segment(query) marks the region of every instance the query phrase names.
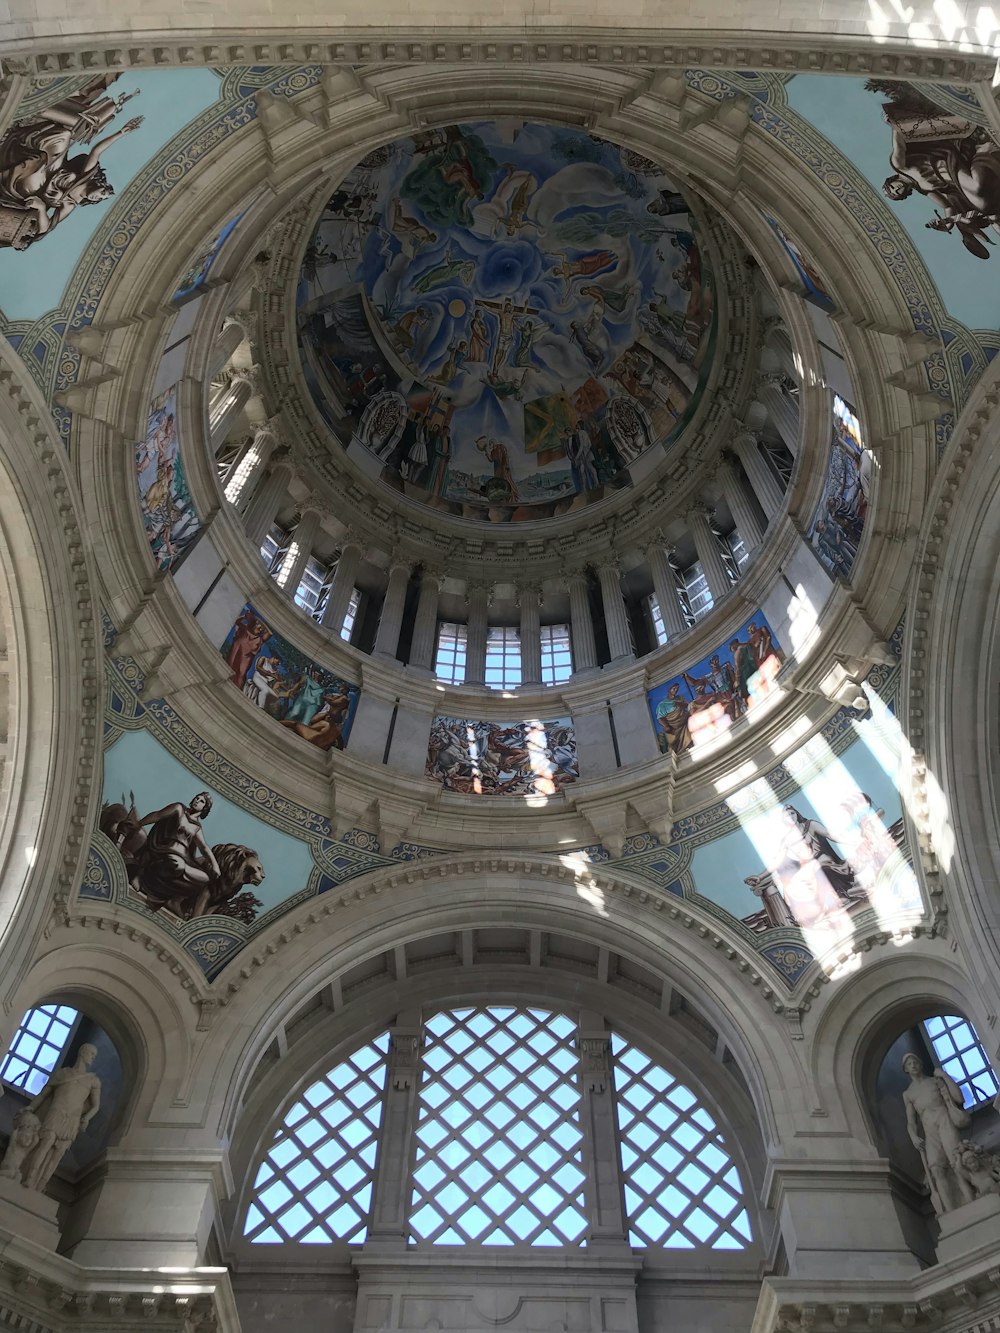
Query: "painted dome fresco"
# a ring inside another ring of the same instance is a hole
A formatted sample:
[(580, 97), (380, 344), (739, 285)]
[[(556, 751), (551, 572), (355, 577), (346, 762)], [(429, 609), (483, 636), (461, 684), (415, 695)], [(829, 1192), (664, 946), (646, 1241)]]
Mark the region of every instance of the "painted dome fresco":
[(540, 519), (573, 510), (631, 485), (644, 455), (643, 473), (678, 435), (695, 410), (708, 375), (714, 338), (712, 282), (688, 203), (652, 161), (580, 130), (492, 120), (420, 132), (373, 151), (349, 174), (327, 203), (305, 254), (298, 290), (299, 342), (309, 391), (336, 437), (363, 469), (404, 495), (449, 514), (492, 522)]

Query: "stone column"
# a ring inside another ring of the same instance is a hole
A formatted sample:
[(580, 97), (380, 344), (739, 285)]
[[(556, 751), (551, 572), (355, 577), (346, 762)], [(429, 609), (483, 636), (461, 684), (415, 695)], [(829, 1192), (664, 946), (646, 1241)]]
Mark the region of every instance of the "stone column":
[(440, 587), (442, 576), (439, 571), (424, 566), (421, 573), (420, 589), (410, 649), (409, 664), (420, 669), (432, 670), (437, 642), (438, 620), (437, 616)]
[(248, 504), (245, 516), (245, 526), (248, 537), (255, 547), (259, 548), (265, 536), (275, 521), (278, 511), (287, 492), (292, 476), (292, 469), (286, 463), (280, 463), (273, 467)]
[(669, 641), (686, 631), (687, 627), (678, 595), (677, 582), (670, 558), (672, 550), (660, 541), (655, 541), (647, 547), (645, 553), (649, 565), (657, 603)]
[(519, 587), (518, 600), (520, 614), (521, 685), (537, 685), (541, 683), (541, 658), (540, 625), (541, 590), (538, 585), (526, 584)]
[(774, 358), (764, 364), (777, 365), (785, 376), (796, 382), (801, 379), (790, 337), (780, 320), (776, 320), (765, 332), (764, 358)]
[(579, 1026), (580, 1077), (584, 1132), (588, 1152), (586, 1196), (589, 1216), (588, 1250), (626, 1249), (624, 1200), (620, 1175), (609, 1036), (599, 1015), (583, 1011)]
[(621, 585), (621, 572), (617, 562), (607, 562), (598, 569), (598, 577), (601, 590), (611, 660), (615, 661), (635, 655)]
[(390, 568), (388, 582), (373, 650), (376, 655), (391, 657), (395, 657), (401, 628), (406, 596), (411, 570), (410, 565), (402, 561), (395, 561)]
[(365, 1250), (405, 1250), (407, 1245), (407, 1217), (411, 1135), (416, 1114), (415, 1102), (419, 1081), (422, 1034), (415, 1015), (412, 1023), (400, 1024), (391, 1029), (385, 1097), (369, 1225)]
[(364, 555), (364, 547), (349, 533), (347, 538), (341, 548), (340, 554), (328, 595), (321, 622), (324, 627), (329, 629), (336, 635), (340, 635), (355, 586), (359, 568)]
[(739, 465), (734, 458), (724, 455), (717, 470), (717, 474), (728, 508), (748, 552), (756, 548), (763, 538), (763, 530), (755, 509), (744, 491), (738, 470)]
[(210, 353), (208, 365), (209, 378), (215, 378), (229, 363), (242, 343), (248, 338), (253, 318), (248, 311), (226, 317), (223, 327)]
[(488, 622), (488, 613), (492, 592), (492, 586), (484, 583), (473, 583), (467, 586), (466, 599), (468, 609), (467, 632), (466, 667), (465, 684), (485, 685), (485, 675)]
[(210, 447), (213, 454), (217, 454), (226, 441), (239, 414), (249, 401), (253, 393), (253, 387), (250, 375), (238, 372), (232, 376), (228, 391), (217, 407), (214, 403), (209, 415)]
[(227, 500), (241, 513), (245, 513), (267, 467), (279, 446), (278, 428), (269, 421), (256, 429), (250, 445), (243, 457), (238, 461), (227, 479), (224, 491)]
[(783, 492), (781, 487), (761, 453), (757, 443), (757, 437), (752, 432), (740, 431), (733, 437), (732, 446), (769, 521), (773, 518), (783, 503)]
[(719, 541), (711, 527), (711, 512), (705, 505), (696, 505), (686, 514), (686, 520), (693, 537), (698, 559), (705, 577), (714, 602), (718, 602), (729, 593), (731, 586), (722, 555)]
[(785, 377), (779, 373), (771, 374), (766, 372), (761, 374), (758, 380), (758, 398), (767, 411), (768, 416), (774, 423), (783, 441), (794, 457), (798, 454), (800, 427), (799, 410), (782, 388)]
[(587, 576), (583, 570), (572, 570), (567, 573), (567, 579), (570, 597), (572, 646), (575, 673), (593, 669), (597, 666), (595, 639), (589, 601), (589, 588)]
[(312, 553), (319, 530), (321, 516), (316, 510), (306, 509), (301, 514), (298, 523), (292, 533), (290, 543), (276, 581), (293, 598), (303, 576), (308, 561)]

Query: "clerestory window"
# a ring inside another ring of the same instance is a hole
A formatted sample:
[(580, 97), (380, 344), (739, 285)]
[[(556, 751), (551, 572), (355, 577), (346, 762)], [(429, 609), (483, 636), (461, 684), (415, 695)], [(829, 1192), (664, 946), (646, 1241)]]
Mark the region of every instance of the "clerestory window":
[(80, 1016), (76, 1009), (65, 1005), (49, 1004), (28, 1011), (23, 1018), (0, 1065), (0, 1080), (16, 1087), (33, 1096), (39, 1093), (63, 1056)]
[(962, 1092), (965, 1106), (969, 1108), (994, 1099), (1000, 1090), (1000, 1083), (993, 1071), (985, 1051), (972, 1025), (965, 1018), (955, 1015), (944, 1015), (927, 1019), (922, 1025), (943, 1070), (954, 1079)]
[[(581, 1080), (581, 1042), (577, 1022), (568, 1015), (529, 1005), (460, 1006), (435, 1013), (424, 1022), (415, 1099), (394, 1102), (392, 1167), (382, 1177), (377, 1170), (390, 1041), (386, 1032), (311, 1084), (289, 1110), (267, 1148), (255, 1179), (243, 1231), (253, 1244), (364, 1242), (376, 1187), (400, 1192), (393, 1208), (404, 1206), (410, 1246), (586, 1248), (591, 1224), (587, 1178), (594, 1170), (586, 1135), (585, 1098), (596, 1094)], [(743, 1250), (753, 1242), (742, 1180), (717, 1123), (694, 1092), (638, 1046), (610, 1033), (611, 1080), (596, 1095), (609, 1098), (617, 1124), (618, 1160), (627, 1238), (633, 1248)], [(409, 1143), (409, 1174), (402, 1182), (395, 1167), (404, 1143)]]
[(585, 1244), (586, 1221), (578, 1069), (574, 1024), (568, 1017), (543, 1010), (495, 1006), (484, 1009), (458, 1009), (437, 1014), (428, 1022), (415, 1135), (417, 1143), (411, 1195), (410, 1229), (415, 1240), (441, 1245), (560, 1246)]

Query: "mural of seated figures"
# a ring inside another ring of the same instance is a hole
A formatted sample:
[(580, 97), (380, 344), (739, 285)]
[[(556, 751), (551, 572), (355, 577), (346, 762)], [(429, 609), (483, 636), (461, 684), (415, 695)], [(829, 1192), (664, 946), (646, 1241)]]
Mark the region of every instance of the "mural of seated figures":
[(723, 733), (773, 691), (775, 677), (786, 657), (762, 612), (758, 611), (726, 643), (679, 675), (648, 691), (648, 703), (661, 753), (681, 754), (702, 742)]
[(201, 528), (189, 489), (182, 459), (176, 400), (176, 386), (172, 386), (151, 402), (145, 437), (135, 448), (136, 478), (140, 507), (147, 538), (157, 569), (162, 572), (173, 568), (199, 535)]
[(440, 782), (445, 789), (463, 794), (554, 796), (579, 776), (574, 725), (569, 717), (546, 721), (530, 720), (511, 723), (437, 716), (432, 723), (425, 773), (427, 777)]
[(322, 750), (344, 749), (350, 733), (361, 688), (340, 678), (311, 660), (272, 628), (248, 602), (222, 644), (221, 652), (232, 670), (230, 681), (253, 704), (296, 735)]

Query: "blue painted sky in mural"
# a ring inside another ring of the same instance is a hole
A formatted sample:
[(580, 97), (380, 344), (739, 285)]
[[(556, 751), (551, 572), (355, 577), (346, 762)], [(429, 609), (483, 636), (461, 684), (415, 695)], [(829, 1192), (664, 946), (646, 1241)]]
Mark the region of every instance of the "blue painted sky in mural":
[(146, 731), (126, 732), (104, 755), (104, 800), (129, 804), (129, 792), (134, 792), (139, 815), (144, 815), (178, 799), (186, 803), (199, 791), (209, 789), (214, 805), (204, 824), (204, 835), (209, 846), (221, 843), (241, 843), (257, 851), (266, 874), (264, 882), (251, 890), (263, 904), (260, 915), (306, 887), (313, 865), (310, 846), (258, 820), (220, 794), (217, 789), (189, 771)]
[[(806, 817), (816, 819), (834, 834), (847, 824), (843, 805), (852, 795), (851, 788), (870, 797), (876, 808), (885, 811), (880, 821), (886, 829), (901, 816), (901, 805), (894, 778), (887, 773), (875, 750), (886, 747), (885, 734), (869, 719), (854, 724), (859, 738), (838, 757), (831, 753), (824, 769), (765, 813), (752, 803), (744, 814), (742, 827), (697, 849), (693, 854), (691, 872), (699, 892), (739, 918), (754, 912), (762, 905), (744, 879), (762, 873), (778, 842), (781, 804), (789, 804)], [(836, 845), (839, 854), (842, 850), (839, 841)]]
[[(112, 96), (138, 89), (139, 93), (117, 116), (107, 132), (117, 130), (133, 116), (143, 116), (142, 126), (113, 144), (101, 160), (115, 193), (111, 198), (89, 206), (76, 208), (51, 235), (41, 239), (24, 252), (0, 248), (0, 309), (9, 320), (34, 320), (59, 305), (73, 270), (98, 227), (117, 205), (134, 176), (189, 122), (199, 115), (219, 97), (219, 76), (206, 69), (177, 69), (124, 74), (109, 90)], [(37, 102), (30, 115), (37, 114)]]
[(1000, 246), (996, 247), (990, 259), (985, 262), (966, 252), (958, 236), (929, 230), (924, 224), (936, 216), (933, 204), (918, 193), (901, 202), (891, 202), (882, 195), (882, 182), (894, 171), (890, 163), (893, 136), (882, 115), (883, 96), (865, 90), (864, 80), (834, 76), (798, 75), (786, 84), (788, 105), (819, 129), (870, 182), (883, 206), (904, 226), (935, 282), (947, 309), (971, 329), (993, 329), (1000, 325)]

